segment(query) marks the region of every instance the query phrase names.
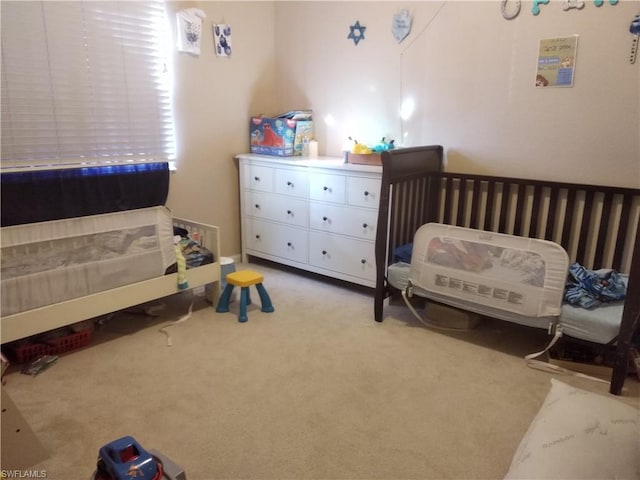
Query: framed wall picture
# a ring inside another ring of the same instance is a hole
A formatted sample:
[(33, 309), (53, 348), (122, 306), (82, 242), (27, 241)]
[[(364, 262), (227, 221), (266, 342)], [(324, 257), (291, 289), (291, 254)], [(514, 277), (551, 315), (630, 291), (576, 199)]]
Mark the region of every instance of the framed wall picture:
[(572, 35), (567, 37), (547, 39), (540, 40), (535, 86), (538, 87), (573, 87), (578, 39), (578, 35)]
[(189, 53), (193, 55), (200, 55), (200, 47), (202, 32), (202, 22), (206, 15), (201, 9), (191, 8), (180, 11), (176, 14), (177, 18), (177, 47), (180, 52)]

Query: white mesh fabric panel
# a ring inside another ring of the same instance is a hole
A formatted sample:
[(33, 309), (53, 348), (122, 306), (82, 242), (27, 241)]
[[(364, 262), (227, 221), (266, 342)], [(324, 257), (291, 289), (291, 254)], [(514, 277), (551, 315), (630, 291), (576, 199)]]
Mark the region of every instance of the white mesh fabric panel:
[(105, 214), (5, 227), (0, 230), (2, 246), (1, 313), (6, 315), (103, 291), (113, 288), (161, 276), (169, 266), (175, 262), (172, 219), (169, 210), (164, 207), (152, 207)]
[(414, 237), (410, 276), (411, 282), (426, 291), (447, 297), (531, 317), (556, 316), (560, 314), (569, 261), (566, 251), (559, 245), (553, 242), (435, 223), (429, 223), (419, 228)]

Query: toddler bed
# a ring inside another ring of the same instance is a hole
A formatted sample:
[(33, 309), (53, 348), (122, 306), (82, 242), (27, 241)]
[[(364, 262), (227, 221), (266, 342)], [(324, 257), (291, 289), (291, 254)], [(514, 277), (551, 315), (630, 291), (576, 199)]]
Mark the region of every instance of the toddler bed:
[[(219, 293), (220, 269), (219, 232), (217, 227), (189, 220), (174, 218), (166, 207), (154, 204), (165, 199), (164, 192), (153, 191), (150, 198), (141, 199), (140, 190), (134, 186), (141, 182), (148, 185), (149, 177), (145, 171), (138, 180), (126, 175), (126, 184), (135, 198), (130, 203), (124, 195), (116, 195), (118, 206), (100, 206), (96, 199), (86, 202), (93, 211), (108, 210), (104, 213), (83, 215), (77, 198), (73, 198), (74, 212), (44, 208), (41, 195), (37, 202), (29, 202), (29, 197), (24, 197), (23, 204), (25, 208), (13, 215), (3, 209), (3, 225), (1, 231), (1, 340), (3, 344), (167, 296), (185, 289), (204, 286), (209, 301), (215, 304)], [(58, 180), (51, 183), (61, 191), (83, 192), (86, 188), (68, 188), (69, 177), (80, 186), (86, 179), (75, 172), (58, 173)], [(91, 182), (99, 181), (105, 191), (123, 183), (114, 176), (97, 180), (93, 175), (87, 175)], [(48, 182), (53, 174), (49, 172), (44, 177)], [(167, 190), (168, 182), (159, 188)], [(22, 181), (10, 178), (9, 183)]]
[[(219, 232), (217, 227), (183, 219), (173, 218), (165, 207), (152, 208), (77, 218), (74, 222), (57, 221), (2, 228), (2, 311), (1, 332), (2, 344), (164, 297), (179, 292), (173, 226), (190, 240), (181, 242), (187, 247), (194, 242), (213, 254), (203, 260), (200, 255), (186, 252), (184, 256), (187, 268), (185, 274), (188, 288), (207, 286), (208, 300), (215, 305), (219, 291)], [(50, 268), (42, 262), (36, 265), (42, 268), (24, 270), (26, 264), (31, 262), (38, 251), (54, 263)], [(79, 224), (83, 227), (81, 235), (74, 227)], [(119, 248), (125, 243), (129, 244), (127, 250)], [(36, 235), (32, 241), (26, 240), (31, 234)], [(97, 246), (102, 242), (103, 253)]]
[[(611, 382), (611, 393), (620, 394), (626, 374), (630, 344), (637, 330), (640, 311), (640, 254), (638, 223), (640, 216), (640, 189), (576, 184), (547, 181), (442, 172), (442, 146), (425, 146), (384, 152), (382, 156), (383, 171), (376, 245), (377, 278), (374, 305), (375, 321), (383, 321), (384, 298), (399, 295), (411, 270), (410, 256), (399, 262), (397, 256), (413, 239), (420, 228), (431, 223), (434, 239), (447, 238), (482, 243), (482, 235), (494, 234), (497, 239), (504, 236), (508, 248), (513, 246), (510, 242), (533, 240), (544, 247), (542, 251), (530, 246), (524, 249), (543, 256), (546, 263), (562, 270), (569, 263), (577, 263), (587, 269), (609, 268), (627, 274), (628, 290), (624, 301), (589, 310), (573, 305), (559, 305), (557, 296), (542, 302), (540, 310), (523, 314), (520, 308), (511, 311), (474, 301), (468, 295), (478, 295), (473, 289), (465, 294), (437, 291), (436, 287), (418, 293), (431, 300), (529, 326), (547, 329), (551, 323), (559, 322), (565, 335), (591, 342), (605, 344), (614, 340), (617, 345), (615, 365)], [(559, 279), (566, 279), (567, 271), (554, 273), (555, 289)], [(552, 263), (548, 255), (557, 257), (560, 262)], [(563, 251), (568, 258), (562, 261)]]

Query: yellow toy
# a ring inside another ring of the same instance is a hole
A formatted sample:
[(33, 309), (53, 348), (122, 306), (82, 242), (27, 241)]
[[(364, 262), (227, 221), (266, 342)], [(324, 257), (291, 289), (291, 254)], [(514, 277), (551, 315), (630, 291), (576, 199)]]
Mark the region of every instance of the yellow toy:
[(349, 140), (353, 140), (354, 144), (351, 151), (352, 154), (371, 154), (372, 150), (364, 144), (358, 143), (358, 141), (353, 139), (349, 136)]

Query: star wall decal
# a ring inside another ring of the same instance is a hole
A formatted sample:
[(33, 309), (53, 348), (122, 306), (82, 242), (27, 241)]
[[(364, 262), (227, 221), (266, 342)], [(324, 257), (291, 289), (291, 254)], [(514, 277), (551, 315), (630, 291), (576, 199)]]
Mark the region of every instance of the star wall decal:
[(355, 45), (357, 46), (360, 40), (365, 39), (364, 34), (366, 27), (360, 25), (359, 21), (356, 21), (355, 24), (350, 26), (350, 32), (347, 38), (353, 40)]

